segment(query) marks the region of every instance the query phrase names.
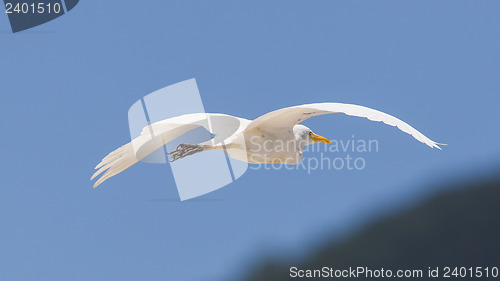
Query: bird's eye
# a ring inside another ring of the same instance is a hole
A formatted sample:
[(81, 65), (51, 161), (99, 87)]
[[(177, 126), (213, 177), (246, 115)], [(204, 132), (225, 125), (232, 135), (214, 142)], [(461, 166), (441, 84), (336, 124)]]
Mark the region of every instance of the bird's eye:
[(310, 136), (314, 135), (313, 134), (310, 130), (309, 135)]

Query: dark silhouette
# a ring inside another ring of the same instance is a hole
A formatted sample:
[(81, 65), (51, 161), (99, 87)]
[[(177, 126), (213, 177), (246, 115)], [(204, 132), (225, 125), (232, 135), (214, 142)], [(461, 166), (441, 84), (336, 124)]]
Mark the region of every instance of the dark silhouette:
[[(422, 269), (424, 273), (422, 280), (427, 280), (428, 268), (440, 267), (440, 278), (432, 278), (432, 280), (447, 280), (451, 279), (470, 280), (479, 280), (484, 278), (469, 277), (461, 278), (443, 278), (443, 267), (473, 267), (474, 273), (477, 267), (500, 267), (500, 221), (498, 217), (500, 213), (500, 177), (481, 182), (471, 182), (448, 188), (417, 206), (391, 217), (386, 217), (342, 241), (329, 243), (300, 263), (284, 260), (271, 260), (263, 264), (241, 280), (252, 281), (311, 280), (327, 280), (332, 278), (290, 278), (290, 267), (295, 266), (301, 269), (320, 269), (325, 266), (337, 269), (346, 269), (350, 267), (365, 266), (375, 269), (383, 268), (395, 271), (399, 269)], [(353, 280), (363, 280), (364, 278), (349, 278)]]

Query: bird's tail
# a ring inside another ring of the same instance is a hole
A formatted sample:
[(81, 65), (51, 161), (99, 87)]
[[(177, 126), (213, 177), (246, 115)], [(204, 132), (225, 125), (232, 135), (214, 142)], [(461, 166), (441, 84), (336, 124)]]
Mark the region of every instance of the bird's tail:
[[(209, 130), (207, 119), (208, 114), (202, 113), (195, 113), (180, 116), (160, 121), (147, 126), (143, 129), (141, 133), (138, 137), (107, 155), (94, 169), (98, 169), (91, 178), (91, 180), (102, 173), (102, 176), (94, 183), (94, 189), (103, 182), (113, 176), (125, 170), (171, 141), (189, 131), (202, 126)], [(217, 116), (221, 114), (211, 114)]]
[(125, 170), (155, 151), (161, 147), (167, 142), (165, 138), (160, 135), (158, 136), (152, 136), (148, 134), (142, 134), (142, 135), (108, 154), (94, 169), (98, 169), (91, 178), (92, 181), (97, 175), (103, 174), (95, 183), (93, 187), (95, 188), (108, 179)]
[(121, 172), (130, 167), (139, 161), (136, 156), (132, 143), (130, 142), (117, 149), (106, 156), (94, 169), (99, 169), (92, 175), (91, 180), (92, 180), (97, 176), (104, 172), (101, 177), (97, 180), (93, 186), (95, 188), (103, 182), (113, 176)]

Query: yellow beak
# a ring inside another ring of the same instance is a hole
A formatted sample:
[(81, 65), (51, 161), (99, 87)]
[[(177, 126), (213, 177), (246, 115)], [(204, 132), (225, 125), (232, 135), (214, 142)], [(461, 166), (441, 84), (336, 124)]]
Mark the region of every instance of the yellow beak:
[(324, 137), (317, 135), (313, 133), (310, 137), (310, 138), (316, 142), (325, 143), (331, 143), (331, 141)]

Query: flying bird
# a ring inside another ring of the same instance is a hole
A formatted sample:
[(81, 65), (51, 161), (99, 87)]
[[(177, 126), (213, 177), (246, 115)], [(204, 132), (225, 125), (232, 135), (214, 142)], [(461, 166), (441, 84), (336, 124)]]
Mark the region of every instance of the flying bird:
[(176, 161), (190, 155), (205, 151), (225, 149), (230, 157), (253, 164), (276, 163), (292, 165), (300, 162), (303, 155), (303, 148), (307, 145), (318, 143), (331, 143), (328, 139), (317, 134), (307, 127), (298, 123), (315, 116), (334, 113), (343, 113), (350, 116), (362, 117), (394, 126), (432, 148), (442, 149), (437, 145), (444, 145), (431, 140), (408, 124), (386, 113), (359, 105), (338, 103), (314, 103), (284, 108), (270, 112), (253, 120), (244, 119), (225, 114), (199, 113), (188, 114), (166, 119), (146, 126), (138, 137), (107, 155), (94, 169), (98, 169), (91, 178), (92, 181), (98, 175), (103, 175), (94, 183), (94, 189), (108, 179), (125, 170), (166, 144), (186, 133), (198, 127), (203, 127), (212, 134), (212, 139), (196, 144), (183, 143), (168, 153), (171, 162)]

